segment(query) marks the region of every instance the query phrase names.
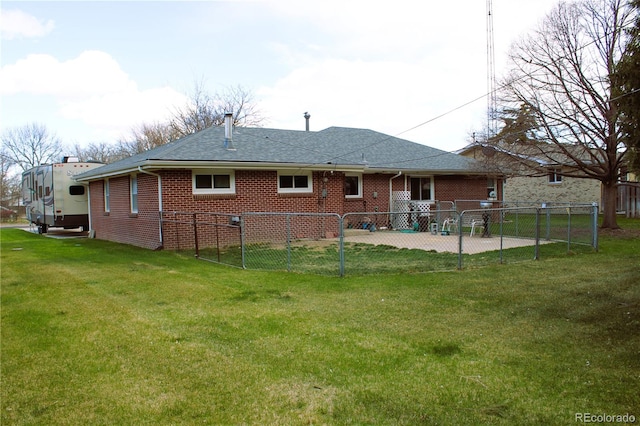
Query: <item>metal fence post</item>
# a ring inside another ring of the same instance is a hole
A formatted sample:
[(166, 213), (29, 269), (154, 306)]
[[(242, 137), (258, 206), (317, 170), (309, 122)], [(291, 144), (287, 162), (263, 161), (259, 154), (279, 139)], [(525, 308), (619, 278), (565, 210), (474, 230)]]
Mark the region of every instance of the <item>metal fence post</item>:
[(598, 205), (596, 202), (592, 203), (592, 245), (595, 250), (598, 251)]
[(344, 278), (345, 270), (345, 263), (344, 242), (344, 215), (339, 217), (338, 221), (339, 231), (339, 276)]
[(459, 234), (458, 243), (458, 269), (461, 270), (463, 266), (463, 258), (462, 254), (463, 250), (463, 227), (465, 211), (464, 211), (460, 213), (458, 225)]
[(501, 265), (504, 261), (503, 256), (504, 234), (503, 228), (504, 218), (504, 209), (500, 209), (499, 214), (499, 219), (500, 217), (499, 224), (500, 243), (499, 256), (499, 261)]
[(245, 253), (245, 218), (244, 214), (239, 215), (240, 223), (240, 236), (241, 254), (241, 258), (242, 268), (246, 270)]
[(286, 231), (287, 253), (287, 271), (291, 272), (291, 255), (292, 257), (291, 249), (292, 251), (291, 242), (291, 226), (290, 222), (292, 217), (288, 214), (286, 214)]
[(567, 252), (570, 252), (571, 248), (571, 224), (572, 226), (571, 219), (572, 210), (571, 206), (570, 206), (566, 208), (568, 217), (567, 218)]
[(197, 228), (197, 224), (196, 213), (192, 213), (192, 220), (194, 232), (195, 255), (196, 258), (200, 257), (199, 256), (199, 248), (198, 241)]
[(543, 206), (542, 206), (546, 213), (546, 231), (545, 238), (548, 242), (551, 238), (551, 206), (546, 205), (548, 204), (543, 204)]
[(164, 232), (163, 228), (164, 226), (163, 215), (163, 211), (159, 211), (159, 216), (160, 242), (162, 247), (164, 247)]
[(178, 250), (180, 249), (179, 224), (177, 220), (177, 212), (174, 211), (173, 213), (173, 217), (174, 227), (175, 232), (176, 246)]
[(540, 242), (540, 222), (541, 210), (540, 208), (536, 208), (535, 223), (535, 241), (534, 256), (534, 260), (539, 260)]
[(216, 245), (217, 261), (220, 262), (220, 255), (221, 257), (220, 249), (219, 236), (218, 225), (218, 217), (219, 216), (215, 215), (215, 223), (214, 227), (215, 233)]

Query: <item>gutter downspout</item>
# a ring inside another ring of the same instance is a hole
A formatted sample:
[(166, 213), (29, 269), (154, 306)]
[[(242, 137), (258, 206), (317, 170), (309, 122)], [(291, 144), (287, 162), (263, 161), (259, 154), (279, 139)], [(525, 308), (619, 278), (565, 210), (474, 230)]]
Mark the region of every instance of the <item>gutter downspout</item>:
[[(143, 169), (142, 166), (138, 166), (138, 171), (141, 173), (157, 177), (158, 185), (158, 194), (159, 212), (160, 216), (163, 211), (162, 187), (162, 182), (161, 175)], [(162, 226), (161, 217), (159, 218), (159, 240), (162, 247), (163, 244)]]
[(88, 184), (84, 184), (85, 187), (87, 192), (88, 216), (89, 229), (87, 230), (89, 238), (93, 238), (94, 233), (92, 225), (92, 221), (91, 196), (90, 185)]
[[(398, 173), (389, 179), (389, 212), (392, 212), (392, 207), (393, 209), (392, 202), (392, 181), (396, 178), (401, 176), (402, 174), (401, 170)], [(390, 213), (390, 217), (388, 219), (390, 224), (392, 218)]]

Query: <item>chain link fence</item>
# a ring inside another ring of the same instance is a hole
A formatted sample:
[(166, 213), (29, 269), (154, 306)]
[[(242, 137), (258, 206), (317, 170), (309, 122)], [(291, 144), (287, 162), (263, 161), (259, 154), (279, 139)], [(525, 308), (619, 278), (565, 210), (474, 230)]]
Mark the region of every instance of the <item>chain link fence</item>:
[(174, 213), (162, 215), (164, 247), (191, 252), (199, 258), (256, 270), (277, 270), (334, 276), (437, 271), (477, 267), (493, 264), (519, 262), (597, 248), (597, 205), (567, 205), (515, 207), (494, 207), (494, 203), (484, 201), (479, 208), (460, 211), (453, 209), (410, 209), (399, 212), (370, 212), (333, 214), (248, 212), (238, 216), (210, 213)]
[(341, 218), (338, 214), (281, 213), (246, 213), (242, 215), (243, 239), (243, 266), (248, 269), (285, 270), (291, 272), (302, 272), (326, 275), (340, 275), (340, 257), (339, 242)]
[(165, 248), (192, 255), (200, 259), (242, 267), (242, 238), (241, 217), (237, 215), (203, 212), (161, 212), (160, 216), (163, 244)]

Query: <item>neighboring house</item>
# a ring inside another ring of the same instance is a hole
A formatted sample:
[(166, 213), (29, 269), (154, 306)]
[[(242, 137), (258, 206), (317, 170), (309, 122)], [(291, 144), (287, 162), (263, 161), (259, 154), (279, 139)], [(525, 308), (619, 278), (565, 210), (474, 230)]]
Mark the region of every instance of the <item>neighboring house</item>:
[[(519, 176), (516, 171), (507, 174), (503, 182), (503, 191), (500, 198), (508, 203), (524, 202), (529, 203), (561, 203), (590, 204), (594, 202), (601, 203), (601, 182), (594, 179), (578, 178), (562, 176), (563, 164), (549, 164), (547, 159), (541, 159), (531, 158), (530, 161), (535, 162), (542, 168), (546, 168), (548, 173), (544, 176)], [(468, 158), (472, 158), (480, 162), (485, 163), (485, 167), (489, 168), (496, 164), (493, 157), (497, 154), (489, 147), (485, 147), (476, 143), (461, 149), (457, 153)], [(503, 171), (495, 173), (500, 176)]]
[(242, 127), (233, 128), (228, 124), (223, 127), (213, 127), (126, 159), (92, 170), (77, 177), (78, 181), (89, 185), (91, 228), (97, 238), (151, 248), (175, 248), (174, 242), (163, 240), (159, 222), (160, 212), (212, 212), (238, 215), (247, 212), (291, 212), (312, 213), (387, 212), (395, 209), (393, 198), (430, 204), (438, 200), (487, 199), (488, 185), (498, 191), (500, 182), (490, 181), (473, 160), (451, 153), (370, 130), (333, 127), (315, 132)]
[(507, 202), (514, 201), (533, 202), (537, 204), (542, 202), (554, 204), (561, 203), (584, 204), (590, 204), (594, 202), (601, 204), (601, 185), (599, 181), (592, 179), (583, 179), (559, 176), (558, 172), (562, 169), (556, 168), (551, 168), (548, 175), (543, 177), (520, 177), (516, 176), (505, 179), (504, 184), (503, 199)]

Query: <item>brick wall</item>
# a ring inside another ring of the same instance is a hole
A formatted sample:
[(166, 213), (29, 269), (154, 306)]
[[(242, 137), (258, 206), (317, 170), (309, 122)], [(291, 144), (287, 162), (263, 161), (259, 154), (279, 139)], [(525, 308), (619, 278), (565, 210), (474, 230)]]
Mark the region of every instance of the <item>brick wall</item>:
[[(343, 191), (342, 184), (343, 174), (339, 173), (313, 173), (313, 193), (305, 194), (278, 194), (277, 177), (277, 171), (251, 171), (239, 170), (235, 172), (236, 193), (232, 195), (192, 195), (192, 175), (190, 170), (177, 170), (173, 171), (162, 172), (163, 198), (163, 211), (168, 212), (175, 211), (198, 212), (215, 212), (239, 215), (243, 212), (332, 212), (341, 211), (343, 207)], [(322, 197), (323, 188), (327, 188), (327, 198)]]
[[(389, 198), (389, 181), (393, 175), (387, 174), (372, 174), (363, 176), (363, 198), (345, 199), (344, 204), (344, 213), (361, 212), (390, 211)], [(487, 178), (483, 176), (434, 176), (435, 199), (442, 201), (453, 201), (457, 199), (487, 199)], [(392, 180), (392, 191), (410, 190), (409, 176), (402, 175)], [(500, 194), (500, 188), (496, 188), (496, 192)], [(377, 198), (373, 197), (376, 192)]]
[[(436, 198), (441, 201), (468, 200), (486, 200), (488, 194), (487, 185), (488, 181), (487, 177), (481, 176), (437, 176), (435, 179), (435, 190)], [(501, 193), (501, 182), (496, 180), (496, 192), (499, 197)]]
[[(308, 194), (278, 194), (277, 171), (249, 171), (239, 170), (235, 172), (236, 193), (229, 195), (193, 195), (192, 190), (192, 170), (169, 170), (158, 173), (162, 176), (163, 211), (168, 214), (172, 212), (212, 212), (236, 215), (246, 212), (294, 212), (329, 213), (342, 212), (344, 208), (343, 173), (313, 172), (313, 192)], [(110, 212), (104, 213), (104, 192), (103, 180), (90, 183), (91, 198), (92, 226), (97, 238), (135, 245), (152, 249), (160, 248), (159, 211), (157, 185), (157, 177), (145, 174), (138, 174), (138, 214), (130, 214), (129, 176), (110, 179)], [(163, 247), (169, 249), (193, 246), (193, 225), (183, 216), (178, 223), (168, 224), (163, 231)], [(199, 243), (210, 244), (216, 237), (228, 242), (238, 241), (238, 235), (236, 231), (219, 227), (217, 236), (209, 225), (209, 229), (199, 233)], [(261, 228), (261, 232), (268, 238), (276, 229)], [(302, 223), (301, 229), (313, 229), (307, 224)], [(297, 232), (297, 236), (303, 236), (303, 232)], [(324, 188), (327, 196), (322, 197)]]
[(563, 177), (561, 183), (549, 183), (547, 175), (542, 177), (517, 177), (509, 178), (505, 185), (504, 197), (506, 201), (530, 201), (538, 203), (542, 202), (561, 203), (589, 203), (596, 202), (600, 203), (601, 199), (601, 186), (599, 181), (591, 179), (582, 179)]
[[(162, 178), (162, 210), (169, 216), (174, 212), (195, 213), (218, 213), (230, 215), (239, 215), (245, 212), (278, 212), (339, 213), (373, 211), (389, 211), (389, 184), (390, 174), (378, 174), (364, 175), (362, 197), (355, 199), (344, 199), (344, 172), (316, 172), (312, 173), (313, 193), (305, 194), (278, 194), (278, 180), (276, 171), (236, 170), (235, 175), (236, 193), (227, 195), (194, 195), (192, 189), (192, 170), (167, 170), (159, 172)], [(138, 173), (138, 214), (131, 214), (129, 188), (129, 176), (110, 179), (110, 212), (104, 212), (104, 195), (103, 180), (90, 183), (92, 222), (92, 227), (97, 238), (135, 245), (152, 249), (163, 247), (169, 249), (194, 247), (192, 216), (182, 216), (173, 223), (164, 223), (161, 241), (158, 196), (157, 177), (146, 174)], [(486, 199), (486, 178), (446, 177), (437, 176), (435, 180), (435, 193), (438, 200), (453, 200), (459, 198)], [(239, 244), (239, 234), (236, 229), (206, 225), (197, 227), (202, 229), (198, 234), (199, 245), (209, 245), (221, 240), (226, 244)], [(317, 218), (298, 218), (293, 233), (296, 238), (320, 238), (338, 236), (322, 232), (336, 228), (319, 224)], [(277, 219), (248, 225), (257, 237), (267, 240), (283, 230)], [(394, 191), (405, 190), (405, 175), (392, 181)], [(214, 220), (223, 224), (228, 222), (228, 217), (222, 216)], [(209, 222), (214, 219), (198, 216), (197, 221)]]
[(376, 212), (374, 211), (386, 212), (390, 210), (389, 201), (389, 179), (393, 176), (388, 174), (367, 174), (363, 175), (362, 190), (362, 197), (358, 198), (354, 198), (344, 199), (344, 211), (341, 213), (366, 212)]
[(114, 178), (110, 179), (110, 212), (104, 212), (104, 181), (98, 181), (90, 183), (91, 212), (92, 228), (95, 232), (96, 238), (102, 239), (154, 249), (160, 248), (160, 243), (157, 183), (157, 177), (144, 174), (138, 174), (138, 214), (131, 214), (130, 191), (130, 185), (129, 176)]

